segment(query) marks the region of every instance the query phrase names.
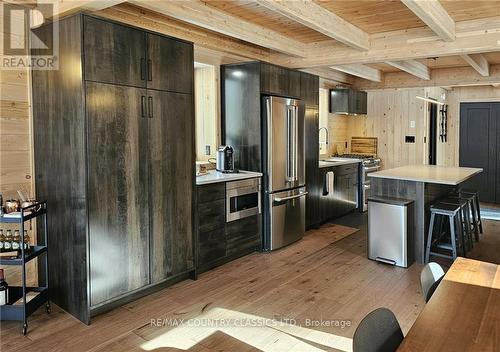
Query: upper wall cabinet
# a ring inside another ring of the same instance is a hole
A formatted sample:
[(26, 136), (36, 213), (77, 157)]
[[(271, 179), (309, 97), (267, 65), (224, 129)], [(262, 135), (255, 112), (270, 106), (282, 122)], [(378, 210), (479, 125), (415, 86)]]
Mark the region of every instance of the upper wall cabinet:
[(261, 92), (273, 95), (275, 95), (300, 98), (300, 72), (282, 67), (265, 63), (261, 63)]
[(86, 80), (104, 83), (108, 83), (126, 85), (138, 87), (146, 87), (146, 40), (147, 36), (145, 32), (132, 28), (105, 21), (91, 17), (84, 17), (84, 42), (85, 68), (84, 72)]
[(304, 72), (300, 72), (300, 94), (301, 98), (307, 106), (312, 107), (319, 107), (319, 77), (315, 75), (309, 74)]
[(177, 40), (91, 17), (84, 17), (84, 29), (85, 79), (90, 81), (123, 85), (189, 94), (193, 93), (193, 52), (191, 44)]
[(193, 91), (193, 49), (191, 44), (153, 34), (148, 34), (147, 87), (153, 89), (191, 94)]
[(350, 89), (344, 88), (337, 89), (330, 89), (330, 100), (329, 109), (330, 113), (343, 114), (349, 115), (360, 114), (367, 114), (367, 93), (363, 91), (358, 91)]

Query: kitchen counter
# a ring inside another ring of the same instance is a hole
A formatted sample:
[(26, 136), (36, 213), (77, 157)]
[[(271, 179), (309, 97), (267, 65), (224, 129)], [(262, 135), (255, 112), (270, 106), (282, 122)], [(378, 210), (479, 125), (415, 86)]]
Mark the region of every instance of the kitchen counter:
[(479, 168), (453, 167), (449, 167), (430, 165), (412, 165), (389, 169), (371, 173), (368, 174), (369, 177), (400, 180), (421, 182), (456, 186), (477, 174), (481, 173), (483, 169)]
[(214, 170), (210, 170), (206, 175), (196, 177), (196, 184), (199, 185), (209, 184), (221, 182), (225, 182), (238, 180), (245, 179), (261, 177), (263, 174), (258, 172), (244, 171), (241, 170), (237, 173), (222, 173)]
[(340, 158), (334, 157), (336, 158), (332, 158), (321, 160), (320, 160), (318, 164), (319, 168), (332, 167), (336, 166), (360, 163), (361, 161), (360, 159), (344, 158)]

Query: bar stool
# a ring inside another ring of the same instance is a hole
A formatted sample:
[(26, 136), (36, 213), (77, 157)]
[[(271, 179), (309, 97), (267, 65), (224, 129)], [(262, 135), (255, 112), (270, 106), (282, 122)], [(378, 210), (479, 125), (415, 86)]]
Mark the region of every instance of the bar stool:
[(459, 193), (460, 196), (466, 196), (473, 197), (473, 207), (475, 210), (477, 218), (477, 222), (479, 229), (479, 233), (483, 234), (482, 222), (480, 210), (479, 192), (473, 191), (465, 191), (460, 190)]
[[(459, 247), (462, 251), (461, 255), (465, 256), (463, 225), (461, 207), (457, 205), (442, 203), (438, 203), (430, 207), (431, 216), (429, 226), (427, 242), (426, 246), (425, 263), (429, 262), (430, 255), (433, 255), (448, 258), (454, 260), (456, 259)], [(434, 230), (435, 220), (436, 216), (448, 217), (450, 228), (450, 243), (440, 241), (444, 238), (444, 234), (440, 231), (435, 237)], [(432, 250), (433, 247), (446, 250), (451, 251), (451, 256), (440, 253)]]
[(458, 197), (448, 197), (440, 199), (439, 200), (440, 203), (449, 204), (460, 206), (462, 223), (464, 236), (465, 240), (466, 250), (471, 250), (473, 247), (473, 240), (472, 236), (473, 226), (471, 220), (471, 204), (469, 200)]
[(479, 241), (479, 237), (480, 229), (479, 231), (480, 219), (477, 212), (476, 203), (476, 198), (473, 194), (469, 194), (451, 193), (448, 198), (465, 200), (469, 202), (469, 210), (470, 208), (469, 219), (471, 216), (471, 228), (474, 232), (475, 238), (476, 243)]

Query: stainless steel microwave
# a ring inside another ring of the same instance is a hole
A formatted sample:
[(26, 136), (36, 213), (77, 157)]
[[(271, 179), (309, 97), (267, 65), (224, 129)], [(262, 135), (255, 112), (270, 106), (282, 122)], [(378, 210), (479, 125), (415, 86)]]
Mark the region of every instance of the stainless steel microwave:
[(261, 187), (259, 178), (253, 178), (251, 179), (247, 179), (229, 182), (226, 183), (226, 222), (230, 222), (233, 221), (261, 213)]

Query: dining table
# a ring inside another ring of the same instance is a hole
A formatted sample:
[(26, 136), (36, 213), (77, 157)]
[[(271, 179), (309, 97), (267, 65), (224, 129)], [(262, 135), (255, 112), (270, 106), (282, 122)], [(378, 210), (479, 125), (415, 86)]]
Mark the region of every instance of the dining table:
[(464, 258), (458, 257), (447, 272), (429, 301), (419, 315), (397, 351), (414, 352), (437, 351), (443, 352), (450, 351), (472, 351), (477, 352), (500, 351), (500, 265)]

